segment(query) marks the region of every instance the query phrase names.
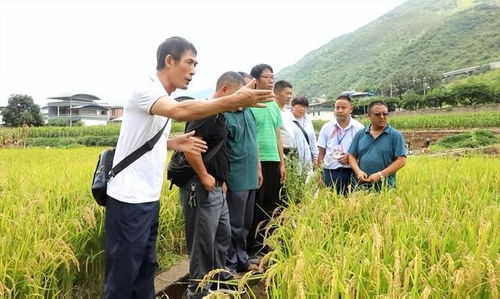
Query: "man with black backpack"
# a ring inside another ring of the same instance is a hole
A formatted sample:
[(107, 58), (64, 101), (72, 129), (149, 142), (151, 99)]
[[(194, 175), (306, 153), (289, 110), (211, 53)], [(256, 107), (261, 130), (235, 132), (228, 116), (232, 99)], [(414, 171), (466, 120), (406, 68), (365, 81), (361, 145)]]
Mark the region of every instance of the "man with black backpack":
[[(180, 120), (194, 120), (241, 107), (260, 107), (262, 103), (272, 100), (272, 92), (251, 89), (253, 82), (229, 96), (212, 100), (192, 100), (177, 102), (169, 95), (178, 88), (186, 90), (195, 72), (197, 51), (191, 43), (181, 37), (171, 37), (158, 46), (156, 73), (147, 78), (131, 96), (125, 106), (123, 120), (113, 162), (114, 167), (148, 142), (151, 148), (108, 181), (107, 190), (105, 225), (105, 260), (106, 268), (104, 298), (154, 298), (154, 276), (156, 268), (156, 245), (159, 211), (159, 200), (164, 177), (164, 172), (167, 155), (167, 140), (171, 125), (169, 118)], [(172, 142), (168, 145), (178, 150), (200, 152), (204, 150), (203, 143), (195, 142), (188, 135), (183, 139)], [(159, 139), (154, 140), (157, 133), (161, 131)]]
[[(195, 136), (200, 138), (207, 143), (208, 149), (204, 155), (185, 153), (186, 160), (195, 172), (195, 176), (180, 188), (180, 199), (185, 221), (186, 240), (190, 261), (189, 273), (192, 281), (187, 290), (187, 298), (202, 298), (207, 295), (211, 287), (217, 287), (209, 284), (198, 290), (198, 282), (210, 271), (216, 269), (225, 269), (227, 255), (231, 239), (231, 232), (228, 205), (224, 196), (225, 186), (229, 172), (229, 156), (227, 142), (228, 133), (224, 113), (196, 121), (186, 123), (186, 132), (196, 131)], [(243, 79), (237, 72), (226, 72), (218, 79), (214, 99), (227, 94), (231, 94), (243, 85)], [(223, 272), (216, 278), (223, 281), (227, 273)]]

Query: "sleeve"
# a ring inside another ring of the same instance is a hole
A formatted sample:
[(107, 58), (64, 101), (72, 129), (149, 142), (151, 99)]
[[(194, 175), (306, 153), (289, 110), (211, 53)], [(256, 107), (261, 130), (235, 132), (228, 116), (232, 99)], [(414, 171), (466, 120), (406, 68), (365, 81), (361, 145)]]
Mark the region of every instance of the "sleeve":
[(158, 86), (159, 84), (155, 82), (151, 79), (148, 79), (151, 81), (144, 83), (142, 87), (136, 91), (132, 93), (131, 97), (129, 100), (128, 105), (130, 108), (137, 109), (149, 114), (154, 103), (160, 98), (164, 96), (167, 96), (167, 92), (162, 88)]
[(283, 123), (282, 117), (281, 115), (281, 111), (275, 102), (272, 106), (275, 111), (276, 117), (276, 128), (282, 127)]
[(356, 157), (358, 157), (359, 153), (359, 141), (364, 131), (365, 130), (359, 130), (354, 137), (350, 146), (348, 152), (349, 153)]
[(216, 116), (213, 116), (199, 120), (190, 122), (187, 123), (186, 128), (186, 133), (194, 130), (196, 131), (195, 136), (201, 137), (205, 139), (209, 138), (212, 134), (212, 130), (215, 119)]
[(395, 137), (393, 140), (393, 145), (394, 153), (393, 151), (394, 158), (402, 156), (406, 157), (407, 155), (406, 147), (404, 137), (398, 130), (396, 135), (395, 133)]
[(320, 130), (320, 132), (318, 136), (318, 143), (317, 141), (318, 146), (323, 148), (326, 149), (328, 140), (328, 136), (327, 132), (328, 126), (329, 123), (325, 123)]
[(314, 131), (314, 127), (312, 123), (312, 121), (308, 120), (309, 126), (308, 124), (309, 128), (308, 133), (310, 141), (310, 148), (311, 154), (313, 159), (317, 159), (319, 154), (319, 149), (318, 151), (316, 136)]

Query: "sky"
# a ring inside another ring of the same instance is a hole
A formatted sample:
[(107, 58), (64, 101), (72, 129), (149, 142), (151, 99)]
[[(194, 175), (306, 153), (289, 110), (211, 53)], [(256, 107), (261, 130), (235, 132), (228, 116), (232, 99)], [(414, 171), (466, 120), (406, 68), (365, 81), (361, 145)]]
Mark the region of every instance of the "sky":
[(271, 65), (276, 73), (286, 67), (294, 64), (309, 52), (318, 48), (339, 36), (356, 30), (402, 4), (405, 0), (209, 0), (202, 1), (194, 0), (175, 1), (163, 0), (88, 0), (84, 1), (72, 0), (0, 0), (0, 106), (6, 106), (10, 94), (25, 94), (31, 96), (42, 107), (48, 102), (47, 98), (68, 93), (88, 93), (100, 97), (105, 104), (124, 105), (137, 79), (155, 73), (157, 46), (169, 36), (181, 36), (192, 42), (197, 49), (199, 65), (187, 91), (176, 91), (172, 96), (191, 95), (209, 89), (214, 89), (217, 78), (226, 71), (249, 71), (255, 64), (264, 63)]

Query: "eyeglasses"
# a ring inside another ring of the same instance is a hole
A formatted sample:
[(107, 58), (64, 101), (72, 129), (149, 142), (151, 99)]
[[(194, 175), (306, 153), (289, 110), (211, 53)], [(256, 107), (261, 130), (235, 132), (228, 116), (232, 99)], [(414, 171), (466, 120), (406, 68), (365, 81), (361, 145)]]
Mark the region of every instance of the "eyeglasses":
[(274, 81), (274, 76), (273, 75), (269, 76), (265, 75), (263, 76), (258, 77), (260, 78), (269, 79), (273, 79)]
[(389, 113), (387, 112), (380, 112), (376, 113), (372, 113), (370, 114), (376, 117), (379, 117), (384, 116), (384, 118), (388, 117), (389, 115)]

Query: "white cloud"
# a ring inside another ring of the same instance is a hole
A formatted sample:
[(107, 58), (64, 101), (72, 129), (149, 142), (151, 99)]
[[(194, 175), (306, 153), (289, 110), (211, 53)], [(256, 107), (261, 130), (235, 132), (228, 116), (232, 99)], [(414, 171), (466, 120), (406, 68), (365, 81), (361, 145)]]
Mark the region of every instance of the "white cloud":
[(368, 23), (401, 4), (405, 0), (346, 0), (330, 1), (312, 0), (194, 1), (116, 1), (110, 0), (96, 1), (0, 0), (0, 105), (6, 105), (9, 94), (18, 93), (32, 95), (38, 104), (46, 104), (46, 98), (67, 92), (90, 93), (101, 97), (108, 102), (118, 104), (123, 103), (133, 82), (132, 78), (154, 71), (156, 46), (167, 37), (177, 35), (187, 38), (197, 47), (199, 64), (196, 75), (189, 89), (193, 92), (213, 87), (219, 75), (227, 70), (248, 71), (254, 64), (263, 63), (271, 64), (276, 72), (285, 67), (293, 64), (310, 51), (323, 45), (335, 37), (352, 31)]

